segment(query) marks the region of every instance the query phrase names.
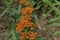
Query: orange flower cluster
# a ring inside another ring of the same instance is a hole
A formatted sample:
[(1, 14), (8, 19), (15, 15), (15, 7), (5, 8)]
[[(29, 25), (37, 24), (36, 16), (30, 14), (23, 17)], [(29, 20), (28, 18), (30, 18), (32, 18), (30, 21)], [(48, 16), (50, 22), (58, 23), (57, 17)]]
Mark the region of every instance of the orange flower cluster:
[(31, 40), (35, 40), (36, 38), (37, 32), (32, 32), (34, 31), (27, 33), (22, 32), (21, 35), (21, 40), (25, 40), (27, 38), (28, 39), (29, 38)]
[(34, 24), (29, 20), (32, 20), (28, 17), (30, 16), (23, 16), (21, 20), (17, 25), (16, 30), (19, 32), (23, 30), (24, 30), (25, 27), (27, 27), (27, 28), (32, 26)]
[(21, 40), (26, 40), (24, 39), (29, 38), (31, 40), (36, 40), (36, 37), (37, 33), (32, 31), (33, 32), (28, 32), (26, 33), (22, 31), (26, 28), (37, 28), (38, 26), (39, 25), (35, 23), (35, 24), (31, 21), (32, 17), (32, 13), (34, 10), (34, 8), (30, 6), (30, 2), (26, 2), (25, 0), (20, 0), (20, 4), (25, 4), (23, 5), (27, 6), (21, 9), (22, 17), (22, 18), (19, 23), (18, 23), (16, 28), (17, 32), (19, 32), (21, 35)]
[(26, 8), (22, 8), (21, 13), (22, 11), (22, 15), (24, 15), (31, 14), (34, 10), (34, 8), (32, 7), (24, 7)]
[(32, 28), (37, 28), (38, 26), (39, 25), (35, 23), (35, 25), (32, 21), (31, 23), (31, 18), (28, 16), (23, 16), (21, 20), (17, 25), (16, 29), (18, 32), (22, 32), (20, 31), (24, 30), (25, 26), (27, 28), (34, 27)]

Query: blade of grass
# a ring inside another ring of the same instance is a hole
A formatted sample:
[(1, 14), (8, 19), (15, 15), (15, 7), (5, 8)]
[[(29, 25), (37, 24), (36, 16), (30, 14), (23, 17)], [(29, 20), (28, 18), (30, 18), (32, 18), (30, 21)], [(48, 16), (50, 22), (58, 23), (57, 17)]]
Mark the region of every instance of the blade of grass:
[(43, 2), (44, 2), (52, 8), (56, 13), (56, 14), (60, 15), (60, 11), (59, 8), (53, 7), (56, 5), (52, 3), (48, 0), (43, 0)]
[(38, 18), (36, 13), (33, 13), (33, 17), (34, 17), (36, 24), (38, 22)]
[(10, 39), (12, 35), (12, 31), (11, 30), (8, 34), (6, 39), (4, 40), (9, 40)]
[(60, 2), (56, 0), (55, 1), (57, 4), (58, 5), (60, 6)]
[(48, 5), (52, 7), (54, 7), (54, 3), (53, 5), (49, 0), (41, 0), (44, 2)]
[(60, 35), (60, 31), (57, 31), (52, 34), (54, 35)]
[(55, 27), (60, 26), (60, 23), (56, 22), (54, 22), (48, 25), (50, 27)]
[(18, 8), (18, 13), (20, 16), (21, 12), (21, 5), (19, 5)]
[(0, 18), (4, 15), (6, 14), (8, 8), (7, 8), (0, 14)]
[(48, 5), (45, 5), (44, 9), (43, 10), (44, 15), (46, 13), (46, 9)]
[(12, 40), (17, 40), (14, 30), (12, 30)]
[(39, 9), (41, 6), (41, 1), (39, 1), (36, 5), (35, 10), (39, 10)]
[(53, 9), (52, 9), (48, 11), (43, 18), (44, 20), (46, 18)]
[(55, 21), (60, 20), (60, 16), (50, 19), (50, 22), (54, 22)]
[(12, 8), (11, 7), (11, 11), (15, 13), (18, 13), (16, 9)]
[(33, 6), (37, 3), (33, 1), (32, 1), (31, 4), (31, 6)]
[(10, 4), (12, 4), (14, 0), (10, 0)]
[(56, 14), (60, 15), (60, 11), (59, 8), (53, 7), (53, 8), (56, 13)]

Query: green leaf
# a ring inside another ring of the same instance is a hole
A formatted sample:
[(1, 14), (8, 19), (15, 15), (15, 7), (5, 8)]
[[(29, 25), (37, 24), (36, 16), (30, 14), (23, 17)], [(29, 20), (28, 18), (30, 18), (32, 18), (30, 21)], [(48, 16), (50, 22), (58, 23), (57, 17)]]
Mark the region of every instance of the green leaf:
[(6, 39), (4, 40), (9, 40), (10, 39), (12, 35), (12, 31), (11, 30), (8, 34)]
[(11, 11), (15, 13), (18, 13), (16, 9), (12, 8), (11, 7)]
[(33, 16), (35, 20), (34, 20), (37, 24), (38, 20), (38, 17), (36, 13), (33, 13)]
[(48, 25), (50, 27), (55, 27), (60, 26), (60, 23), (56, 22), (54, 22)]
[(6, 14), (4, 13), (6, 13), (8, 8), (7, 8), (0, 14), (0, 18)]
[(20, 40), (20, 36), (18, 32), (15, 30), (15, 32), (14, 32), (16, 36), (16, 39), (19, 40)]
[(12, 4), (14, 0), (10, 0), (10, 4)]
[(41, 0), (44, 2), (48, 5), (52, 7), (54, 7), (54, 5), (49, 1), (51, 0)]
[(13, 18), (13, 22), (12, 20), (10, 25), (11, 27), (11, 29), (15, 29), (16, 27), (16, 23), (14, 19)]
[(36, 6), (35, 9), (36, 10), (38, 10), (41, 6), (41, 1), (39, 1)]
[(60, 6), (60, 2), (56, 0), (55, 1), (57, 4), (58, 5)]
[(32, 1), (31, 4), (31, 6), (33, 6), (37, 3), (33, 1)]
[(52, 9), (48, 11), (43, 18), (44, 19), (47, 17), (52, 10)]
[(43, 0), (43, 2), (44, 2), (52, 8), (56, 13), (56, 14), (60, 15), (60, 11), (58, 7), (57, 9), (55, 6), (56, 5), (52, 3), (48, 0)]
[(52, 18), (51, 17), (50, 22), (52, 22), (60, 20), (60, 14), (58, 17)]
[(23, 15), (19, 15), (17, 19), (16, 18), (16, 22), (19, 22), (21, 20), (22, 16)]
[(53, 8), (56, 13), (56, 14), (60, 15), (60, 11), (59, 8), (53, 7)]
[(45, 40), (45, 38), (40, 36), (39, 36), (35, 39), (38, 40)]
[(14, 30), (12, 30), (12, 40), (17, 40)]
[(38, 5), (35, 9), (36, 10), (38, 10), (41, 6), (42, 5)]
[(4, 3), (8, 8), (10, 4), (10, 2), (4, 1)]
[(52, 34), (54, 35), (60, 35), (60, 31), (57, 31)]
[(45, 5), (44, 9), (43, 10), (44, 15), (46, 12), (47, 6), (49, 5)]
[(18, 8), (18, 13), (20, 16), (21, 12), (21, 6), (23, 5), (19, 5)]

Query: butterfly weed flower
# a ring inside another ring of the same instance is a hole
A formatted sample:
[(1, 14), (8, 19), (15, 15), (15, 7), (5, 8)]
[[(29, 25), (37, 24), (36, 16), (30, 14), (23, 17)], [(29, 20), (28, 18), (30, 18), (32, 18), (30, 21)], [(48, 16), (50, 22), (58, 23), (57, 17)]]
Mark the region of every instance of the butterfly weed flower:
[(31, 7), (31, 5), (29, 1), (24, 0), (20, 0), (20, 4), (24, 4), (25, 7), (21, 9), (22, 17), (22, 18), (18, 24), (17, 22), (16, 28), (17, 32), (21, 35), (21, 40), (26, 40), (24, 39), (29, 38), (29, 40), (36, 40), (37, 32), (32, 31), (25, 33), (23, 30), (26, 28), (32, 28), (30, 27), (37, 28), (38, 26), (38, 24), (37, 23), (33, 23), (32, 20), (33, 15), (32, 17), (32, 11), (33, 13), (35, 9), (33, 8), (35, 7)]

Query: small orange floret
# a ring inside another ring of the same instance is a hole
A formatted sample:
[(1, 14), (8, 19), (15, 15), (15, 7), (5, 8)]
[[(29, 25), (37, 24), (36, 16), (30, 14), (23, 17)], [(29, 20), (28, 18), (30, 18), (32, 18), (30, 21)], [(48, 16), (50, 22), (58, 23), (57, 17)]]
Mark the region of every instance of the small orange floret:
[(25, 0), (20, 0), (20, 4), (25, 4)]
[(33, 7), (25, 7), (25, 10), (28, 12), (26, 13), (31, 13), (35, 10), (34, 9)]
[(25, 30), (24, 29), (23, 25), (17, 25), (16, 30), (18, 32), (23, 31), (21, 30)]
[(28, 33), (23, 32), (19, 33), (21, 34), (21, 39), (25, 39), (30, 37), (29, 36)]
[(20, 33), (21, 35), (21, 40), (27, 39), (26, 38), (26, 33), (22, 32)]
[(32, 27), (33, 23), (29, 21), (30, 22), (26, 22), (25, 25), (27, 28)]
[(26, 6), (30, 7), (30, 2), (26, 2), (25, 5)]
[(37, 32), (33, 32), (33, 30), (30, 35), (30, 40), (36, 40)]

